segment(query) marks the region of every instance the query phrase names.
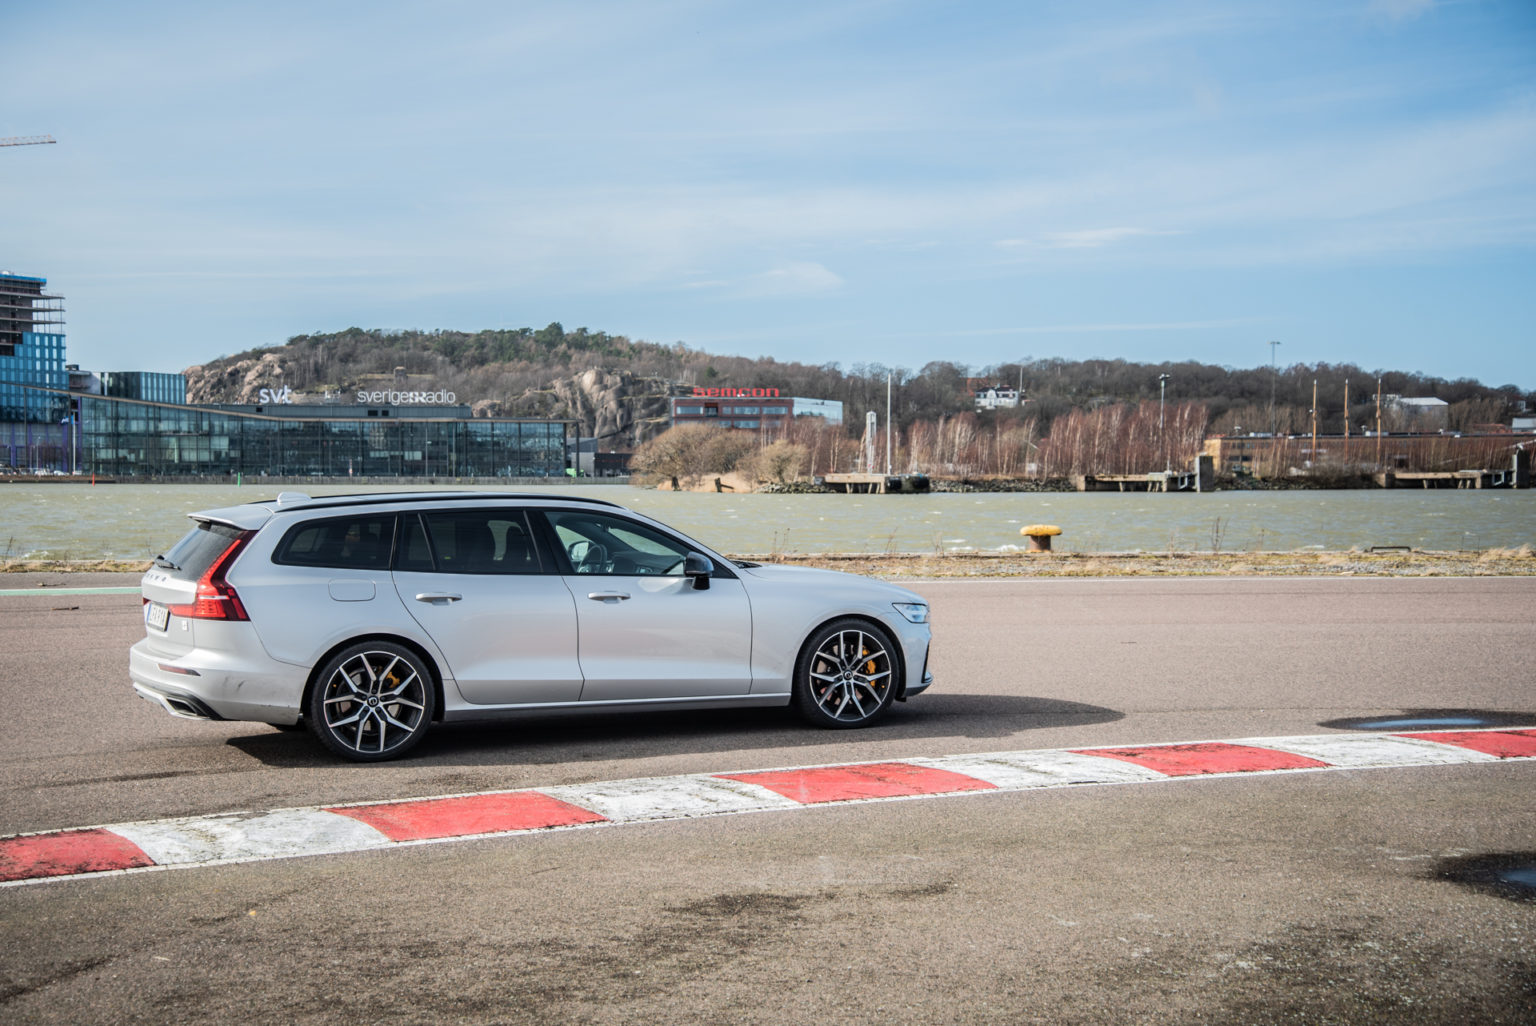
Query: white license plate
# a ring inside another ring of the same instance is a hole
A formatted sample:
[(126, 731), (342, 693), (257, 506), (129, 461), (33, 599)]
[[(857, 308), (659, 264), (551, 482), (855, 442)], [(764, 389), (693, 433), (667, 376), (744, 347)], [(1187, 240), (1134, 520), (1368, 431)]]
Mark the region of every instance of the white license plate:
[(145, 604), (144, 611), (145, 625), (160, 631), (165, 631), (168, 625), (169, 611), (167, 606), (153, 602)]

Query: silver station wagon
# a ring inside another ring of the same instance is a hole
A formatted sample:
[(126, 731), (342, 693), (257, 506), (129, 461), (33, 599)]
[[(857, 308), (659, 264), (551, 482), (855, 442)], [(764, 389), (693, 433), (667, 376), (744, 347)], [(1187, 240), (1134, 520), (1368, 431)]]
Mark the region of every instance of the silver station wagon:
[(434, 722), (493, 718), (533, 711), (612, 711), (629, 708), (793, 707), (812, 724), (830, 728), (864, 727), (930, 685), (928, 606), (919, 595), (897, 586), (849, 574), (731, 560), (659, 523), (605, 500), (548, 496), (436, 492), (315, 497), (299, 494), (191, 514), (194, 527), (143, 576), (142, 591), (146, 635), (129, 653), (134, 690), (176, 717), (257, 721), (283, 728), (306, 726), (328, 749), (350, 760), (392, 759), (413, 747)]

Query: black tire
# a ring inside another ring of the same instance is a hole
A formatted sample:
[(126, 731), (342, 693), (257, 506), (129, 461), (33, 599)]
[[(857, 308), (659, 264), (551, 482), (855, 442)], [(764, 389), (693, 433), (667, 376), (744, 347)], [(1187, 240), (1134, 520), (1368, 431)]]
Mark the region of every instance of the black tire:
[(885, 630), (866, 621), (849, 618), (830, 623), (815, 631), (803, 648), (796, 663), (791, 701), (800, 715), (814, 725), (834, 730), (868, 726), (885, 715), (901, 685), (901, 666), (894, 640)]
[(310, 730), (330, 751), (352, 761), (375, 762), (399, 757), (418, 743), (431, 724), (435, 699), (432, 677), (420, 658), (413, 651), (392, 642), (374, 641), (359, 643), (342, 650), (324, 664), (316, 678), (305, 717)]

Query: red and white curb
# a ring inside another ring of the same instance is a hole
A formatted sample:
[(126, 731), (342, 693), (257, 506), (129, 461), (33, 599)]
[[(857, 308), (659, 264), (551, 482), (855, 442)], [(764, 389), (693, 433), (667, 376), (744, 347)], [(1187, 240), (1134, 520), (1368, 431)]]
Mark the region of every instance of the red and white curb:
[(699, 774), (416, 799), (255, 812), (237, 812), (0, 837), (0, 888), (62, 879), (369, 850), (536, 831), (801, 808), (807, 806), (1099, 784), (1124, 784), (1219, 775), (1428, 766), (1536, 759), (1536, 729), (1493, 729), (1383, 734), (1341, 734), (1088, 749), (1007, 752), (720, 774)]

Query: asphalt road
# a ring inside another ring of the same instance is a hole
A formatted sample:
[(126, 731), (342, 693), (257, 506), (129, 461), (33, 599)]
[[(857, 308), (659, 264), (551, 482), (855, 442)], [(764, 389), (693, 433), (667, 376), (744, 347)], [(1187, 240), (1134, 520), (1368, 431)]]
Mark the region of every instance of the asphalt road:
[[(1536, 1021), (1536, 903), (1477, 883), (1490, 865), (1536, 863), (1536, 762), (1213, 779), (839, 806), (53, 883), (0, 890), (0, 1021), (30, 1022), (469, 1022), (1525, 1023)], [(406, 762), (362, 767), (333, 762), (308, 737), (254, 725), (179, 722), (130, 694), (125, 650), (142, 633), (136, 597), (48, 594), (0, 599), (0, 641), (6, 648), (0, 834), (172, 816), (654, 776), (997, 751), (1326, 733), (1350, 719), (1426, 712), (1503, 712), (1536, 727), (1536, 673), (1530, 664), (1536, 579), (1322, 580), (1081, 580), (915, 583), (934, 605), (936, 686), (869, 731), (818, 732), (777, 711), (565, 719), (437, 729)]]

